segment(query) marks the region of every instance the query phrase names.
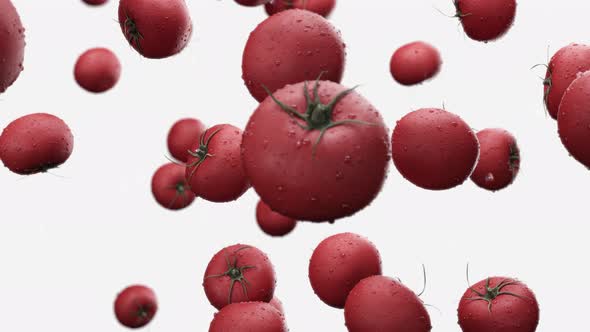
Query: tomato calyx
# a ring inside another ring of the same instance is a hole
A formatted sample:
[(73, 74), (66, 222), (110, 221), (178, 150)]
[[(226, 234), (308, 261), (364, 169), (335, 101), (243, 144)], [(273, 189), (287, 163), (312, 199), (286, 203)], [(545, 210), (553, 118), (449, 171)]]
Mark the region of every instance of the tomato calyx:
[(236, 250), (232, 253), (233, 257), (233, 261), (231, 261), (229, 257), (225, 251), (225, 260), (227, 265), (227, 269), (224, 273), (206, 276), (205, 279), (225, 277), (229, 277), (231, 281), (228, 298), (228, 304), (232, 304), (232, 296), (235, 283), (240, 283), (244, 295), (248, 300), (248, 292), (247, 290), (248, 282), (244, 275), (244, 271), (246, 270), (255, 268), (255, 266), (251, 266), (247, 265), (240, 266), (238, 265), (236, 253), (242, 250), (248, 249), (252, 248), (249, 246), (245, 246)]
[(188, 178), (189, 181), (202, 163), (208, 158), (215, 156), (209, 153), (209, 146), (211, 139), (222, 129), (219, 128), (215, 131), (206, 139), (205, 138), (209, 130), (209, 129), (205, 130), (201, 135), (199, 139), (199, 148), (195, 151), (188, 150), (189, 155), (193, 156), (198, 159), (191, 164), (187, 164), (186, 167), (193, 168)]
[(168, 189), (172, 189), (176, 191), (176, 193), (174, 197), (170, 202), (167, 207), (168, 209), (172, 209), (172, 208), (180, 197), (182, 197), (182, 203), (185, 207), (187, 198), (187, 194), (190, 189), (190, 187), (187, 183), (183, 181), (184, 182), (179, 182), (176, 184), (172, 186), (168, 187)]
[(531, 68), (531, 70), (537, 67), (541, 66), (546, 68), (548, 74), (546, 78), (542, 79), (543, 85), (545, 88), (543, 99), (544, 104), (546, 113), (547, 113), (548, 109), (548, 98), (550, 93), (552, 89), (552, 72), (550, 67), (546, 64), (537, 64)]
[(134, 20), (126, 13), (125, 15), (126, 17), (124, 24), (124, 34), (127, 36), (129, 44), (132, 46), (135, 45), (141, 52), (141, 47), (140, 40), (144, 38), (142, 34), (140, 33)]
[(306, 109), (305, 113), (301, 113), (295, 109), (279, 101), (274, 95), (266, 86), (262, 86), (276, 104), (291, 117), (301, 121), (295, 123), (301, 128), (307, 131), (319, 130), (320, 133), (312, 148), (312, 156), (315, 157), (316, 150), (318, 145), (321, 141), (327, 130), (339, 126), (350, 124), (378, 125), (374, 123), (350, 119), (337, 121), (333, 121), (332, 118), (335, 107), (342, 99), (355, 90), (358, 86), (345, 90), (339, 93), (327, 104), (323, 104), (320, 99), (318, 92), (321, 78), (323, 71), (316, 80), (313, 89), (313, 98), (310, 96), (307, 81), (304, 82), (304, 94), (306, 102)]
[(519, 150), (515, 143), (510, 145), (509, 166), (509, 170), (513, 172), (517, 171), (519, 167), (520, 163), (520, 155)]
[(460, 8), (459, 1), (460, 0), (454, 0), (453, 2), (456, 9), (456, 14), (450, 17), (461, 18), (472, 15), (471, 13), (463, 13)]
[(515, 280), (510, 279), (506, 279), (502, 280), (499, 284), (494, 287), (490, 287), (490, 278), (487, 278), (485, 288), (485, 292), (483, 293), (476, 290), (473, 287), (469, 286), (470, 290), (477, 295), (476, 297), (466, 298), (466, 300), (473, 301), (486, 301), (488, 304), (488, 310), (491, 314), (492, 310), (493, 301), (500, 296), (506, 295), (507, 296), (513, 296), (518, 298), (525, 299), (525, 297), (511, 292), (503, 291), (504, 288), (508, 286), (518, 284), (519, 282)]

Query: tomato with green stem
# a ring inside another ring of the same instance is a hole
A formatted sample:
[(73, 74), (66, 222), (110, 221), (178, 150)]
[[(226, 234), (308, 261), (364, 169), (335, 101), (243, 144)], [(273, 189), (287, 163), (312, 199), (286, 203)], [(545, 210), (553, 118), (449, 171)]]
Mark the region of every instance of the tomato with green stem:
[(156, 314), (158, 309), (158, 305), (155, 293), (151, 288), (141, 285), (133, 285), (126, 288), (117, 295), (114, 306), (115, 315), (120, 324), (129, 328), (140, 328), (145, 326), (150, 323)]
[(364, 98), (353, 90), (336, 83), (318, 79), (310, 90), (307, 81), (287, 86), (268, 96), (259, 106), (249, 120), (242, 141), (242, 157), (245, 171), (258, 195), (273, 211), (294, 219), (319, 222), (330, 221), (352, 215), (369, 205), (380, 191), (387, 175), (390, 157), (388, 131), (379, 112)]
[(270, 302), (273, 298), (276, 281), (274, 267), (265, 253), (255, 247), (241, 244), (237, 244), (225, 248), (215, 254), (209, 263), (205, 272), (203, 285), (209, 302), (217, 309), (221, 309), (229, 304), (250, 301)]
[(475, 168), (470, 177), (473, 182), (478, 186), (487, 190), (494, 191), (503, 189), (512, 184), (520, 169), (520, 151), (514, 136), (506, 130), (498, 128), (488, 128), (478, 132), (477, 136), (480, 146), (480, 155)]
[(195, 200), (195, 195), (191, 190), (186, 180), (185, 173), (185, 168), (181, 165), (173, 163), (168, 163), (162, 166), (153, 174), (151, 185), (152, 193), (156, 201), (164, 208), (172, 210), (178, 210), (183, 209), (190, 205)]

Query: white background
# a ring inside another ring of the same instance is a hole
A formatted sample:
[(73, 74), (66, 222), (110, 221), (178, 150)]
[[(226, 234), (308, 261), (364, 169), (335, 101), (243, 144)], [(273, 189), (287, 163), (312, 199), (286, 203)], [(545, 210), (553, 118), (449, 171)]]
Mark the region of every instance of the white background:
[[(201, 288), (202, 275), (211, 256), (223, 247), (238, 242), (254, 245), (268, 253), (276, 268), (278, 283), (276, 293), (283, 302), (291, 331), (345, 331), (343, 312), (324, 305), (313, 293), (307, 277), (308, 260), (316, 244), (329, 235), (350, 230), (368, 237), (380, 248), (386, 275), (397, 276), (418, 292), (422, 286), (420, 264), (427, 264), (429, 283), (423, 299), (442, 311), (430, 310), (435, 331), (457, 331), (456, 306), (466, 287), (465, 266), (470, 261), (473, 282), (493, 274), (520, 277), (536, 292), (541, 308), (540, 332), (579, 331), (587, 325), (590, 271), (587, 267), (588, 171), (569, 156), (558, 139), (555, 122), (543, 114), (541, 68), (531, 71), (531, 65), (547, 62), (547, 46), (553, 52), (570, 42), (589, 42), (585, 24), (590, 7), (585, 0), (520, 0), (514, 28), (502, 40), (485, 45), (468, 39), (455, 21), (440, 14), (433, 7), (453, 13), (451, 0), (390, 1), (376, 0), (340, 0), (331, 20), (341, 31), (349, 50), (344, 85), (363, 84), (359, 91), (380, 110), (390, 126), (411, 109), (442, 106), (462, 116), (473, 128), (504, 127), (517, 136), (523, 156), (521, 173), (512, 187), (497, 193), (484, 192), (471, 183), (443, 193), (422, 190), (405, 181), (392, 165), (384, 191), (368, 209), (334, 225), (301, 223), (290, 236), (276, 240), (261, 233), (254, 221), (255, 193), (250, 191), (234, 204), (212, 204), (199, 199), (187, 210), (175, 214), (159, 207), (152, 198), (149, 185), (154, 170), (166, 161), (165, 137), (171, 123), (184, 116), (198, 117), (210, 125), (227, 122), (243, 127), (256, 105), (241, 81), (241, 53), (249, 33), (266, 15), (262, 8), (242, 8), (230, 0), (189, 0), (195, 30), (192, 42), (182, 54), (166, 60), (144, 60), (127, 45), (115, 21), (117, 1), (111, 0), (105, 7), (88, 7), (78, 0), (57, 1), (13, 0), (27, 30), (25, 70), (18, 80), (0, 99), (0, 126), (4, 126), (17, 117), (34, 112), (48, 112), (64, 118), (75, 134), (75, 149), (70, 161), (52, 173), (24, 178), (0, 169), (0, 331), (124, 331), (113, 318), (112, 305), (116, 293), (130, 283), (142, 283), (155, 288), (161, 308), (148, 331), (206, 331), (214, 313)], [(387, 66), (394, 48), (419, 38), (438, 46), (444, 59), (443, 71), (434, 81), (409, 89), (393, 83)], [(124, 69), (117, 88), (103, 95), (89, 95), (75, 84), (72, 72), (76, 57), (89, 47), (108, 46), (119, 56)]]

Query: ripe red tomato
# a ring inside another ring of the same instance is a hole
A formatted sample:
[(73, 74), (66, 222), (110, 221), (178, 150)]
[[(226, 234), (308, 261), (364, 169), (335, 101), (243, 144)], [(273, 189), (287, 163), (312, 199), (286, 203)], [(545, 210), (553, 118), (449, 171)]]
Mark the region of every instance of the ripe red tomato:
[(463, 332), (535, 332), (539, 321), (539, 308), (534, 293), (523, 283), (512, 278), (498, 277), (492, 277), (481, 281), (466, 290), (459, 304), (458, 312), (459, 324)]
[(259, 302), (247, 302), (243, 303), (237, 303), (231, 304), (223, 308), (216, 314), (209, 328), (209, 332), (288, 332), (289, 330), (286, 325), (284, 318), (273, 306), (267, 303)]
[(265, 5), (265, 9), (268, 15), (273, 15), (279, 12), (290, 9), (302, 9), (310, 11), (318, 14), (324, 17), (328, 17), (331, 13), (336, 5), (336, 0), (271, 0)]
[(428, 332), (432, 329), (429, 315), (422, 302), (415, 293), (396, 280), (383, 276), (372, 276), (362, 280), (354, 287), (348, 296), (344, 310), (345, 322), (349, 332), (391, 332), (395, 331), (412, 332)]
[(167, 143), (168, 149), (173, 158), (186, 163), (189, 157), (189, 151), (197, 141), (198, 142), (201, 136), (206, 129), (206, 127), (200, 120), (189, 118), (183, 118), (174, 123), (169, 132), (167, 138)]
[(462, 184), (471, 174), (479, 157), (479, 145), (475, 134), (471, 129), (460, 117), (444, 110), (429, 108), (411, 112), (398, 121), (392, 137), (392, 154), (394, 163), (398, 170), (407, 180), (420, 187), (432, 190), (440, 190), (449, 189)]
[(282, 303), (275, 295), (272, 300), (268, 303), (271, 305), (276, 309), (284, 316), (284, 308)]
[(250, 185), (242, 166), (242, 159), (240, 155), (240, 146), (242, 138), (242, 131), (238, 128), (228, 124), (222, 124), (210, 128), (202, 134), (200, 140), (193, 145), (187, 161), (186, 177), (193, 192), (199, 197), (212, 202), (228, 202), (238, 199), (249, 189)]
[(590, 142), (590, 112), (588, 112), (590, 105), (590, 71), (587, 71), (574, 80), (565, 93), (560, 104), (558, 115), (558, 123), (559, 135), (563, 144), (573, 158), (583, 164), (586, 168), (590, 168), (590, 151), (588, 142)]
[(485, 129), (477, 133), (477, 137), (480, 145), (480, 156), (476, 166), (471, 176), (471, 180), (480, 187), (488, 190), (495, 191), (505, 188), (513, 182), (519, 171), (520, 167), (520, 152), (515, 138), (507, 130), (496, 128)]
[(284, 236), (290, 233), (295, 228), (297, 221), (291, 218), (286, 217), (277, 213), (273, 211), (260, 199), (256, 209), (256, 216), (257, 222), (260, 228), (267, 234), (273, 236)]
[(439, 53), (437, 49), (431, 45), (422, 41), (418, 41), (404, 45), (395, 51), (390, 62), (390, 70), (393, 77), (400, 84), (409, 86), (421, 83), (426, 80), (433, 78), (440, 70), (442, 61)]
[(229, 304), (233, 303), (253, 301), (270, 302), (273, 298), (276, 282), (274, 268), (270, 261), (265, 253), (254, 247), (241, 244), (236, 244), (223, 249), (216, 254), (209, 263), (205, 272), (203, 285), (209, 302), (217, 309), (221, 309)]
[(455, 6), (457, 11), (456, 15), (460, 20), (466, 34), (473, 40), (488, 42), (502, 37), (510, 28), (514, 21), (516, 13), (516, 0), (488, 0), (484, 1), (478, 0), (454, 0)]
[(153, 195), (157, 202), (163, 207), (172, 210), (179, 210), (188, 206), (194, 201), (195, 197), (194, 193), (191, 191), (185, 177), (185, 167), (173, 163), (169, 163), (161, 166), (153, 175), (151, 186)]
[(336, 308), (344, 308), (347, 296), (355, 285), (364, 278), (381, 274), (381, 259), (377, 248), (367, 239), (359, 235), (351, 233), (341, 233), (329, 237), (322, 241), (314, 251), (309, 264), (309, 277), (313, 290), (324, 303)]
[(117, 320), (124, 326), (131, 328), (139, 328), (148, 324), (154, 317), (158, 309), (158, 306), (155, 294), (152, 289), (142, 285), (134, 285), (128, 287), (117, 295), (114, 305), (114, 309)]
[(244, 81), (252, 96), (259, 101), (264, 100), (268, 95), (263, 86), (273, 92), (287, 85), (317, 78), (321, 72), (325, 72), (324, 78), (331, 81), (340, 82), (344, 71), (345, 59), (345, 46), (338, 31), (324, 18), (314, 13), (304, 10), (288, 10), (269, 17), (256, 28), (250, 35), (244, 49), (242, 67)]
[(24, 27), (22, 25), (20, 17), (14, 6), (10, 0), (0, 0), (0, 89), (0, 93), (4, 92), (9, 87), (16, 81), (23, 69), (25, 41)]
[(102, 93), (114, 87), (120, 78), (121, 70), (121, 65), (116, 55), (111, 51), (105, 48), (93, 48), (83, 53), (78, 59), (75, 65), (74, 71), (74, 75), (77, 82), (81, 87), (90, 92), (97, 93)]
[(0, 137), (0, 158), (6, 167), (13, 172), (18, 174), (25, 175), (33, 174), (41, 172), (45, 172), (62, 164), (69, 158), (73, 150), (74, 145), (73, 136), (67, 124), (61, 119), (53, 115), (44, 113), (36, 113), (21, 117), (11, 122), (3, 131)]
[(126, 39), (135, 50), (145, 57), (157, 59), (169, 57), (179, 53), (186, 47), (192, 35), (192, 23), (185, 0), (120, 0), (118, 14), (119, 22), (123, 33)]
[(311, 89), (304, 83), (286, 86), (261, 103), (250, 119), (243, 136), (242, 155), (245, 170), (254, 188), (264, 202), (276, 212), (297, 220), (328, 221), (352, 215), (367, 206), (379, 193), (387, 174), (389, 162), (389, 144), (387, 129), (378, 111), (359, 94), (338, 84), (327, 81), (317, 81)]

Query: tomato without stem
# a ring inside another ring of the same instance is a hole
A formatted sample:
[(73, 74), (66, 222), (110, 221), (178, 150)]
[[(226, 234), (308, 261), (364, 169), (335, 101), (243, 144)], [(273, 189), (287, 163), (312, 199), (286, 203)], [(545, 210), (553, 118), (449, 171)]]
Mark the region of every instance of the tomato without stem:
[(24, 28), (19, 15), (16, 9), (10, 0), (0, 0), (0, 60), (0, 93), (5, 92), (7, 88), (11, 86), (16, 81), (23, 69), (25, 42)]
[(244, 303), (237, 303), (229, 305), (220, 310), (215, 316), (209, 327), (209, 332), (289, 332), (283, 317), (271, 304), (260, 302), (246, 302)]
[(207, 128), (199, 119), (185, 118), (175, 122), (169, 131), (167, 138), (167, 143), (168, 149), (173, 158), (182, 162), (187, 162), (189, 156), (189, 152), (195, 143), (198, 142), (201, 136)]
[(393, 77), (400, 84), (409, 86), (417, 84), (434, 77), (440, 70), (442, 61), (438, 50), (431, 45), (422, 41), (418, 41), (404, 45), (395, 51), (390, 61), (390, 70)]
[(559, 135), (563, 144), (573, 158), (583, 164), (586, 168), (590, 168), (590, 111), (590, 72), (585, 72), (571, 84), (564, 94), (563, 98), (560, 105), (558, 115), (558, 127)]
[(256, 212), (256, 216), (257, 222), (260, 228), (267, 234), (273, 236), (284, 236), (290, 233), (296, 227), (297, 221), (291, 218), (286, 217), (275, 212), (270, 209), (261, 199), (257, 205)]
[(514, 21), (516, 13), (516, 0), (454, 0), (455, 6), (457, 11), (456, 15), (460, 20), (464, 30), (469, 37), (474, 40), (488, 42), (502, 37), (510, 28)]
[(114, 87), (120, 78), (121, 70), (121, 65), (116, 55), (111, 51), (105, 48), (93, 48), (83, 53), (78, 59), (75, 65), (74, 71), (74, 75), (77, 82), (82, 88), (90, 92), (97, 93), (102, 93)]

